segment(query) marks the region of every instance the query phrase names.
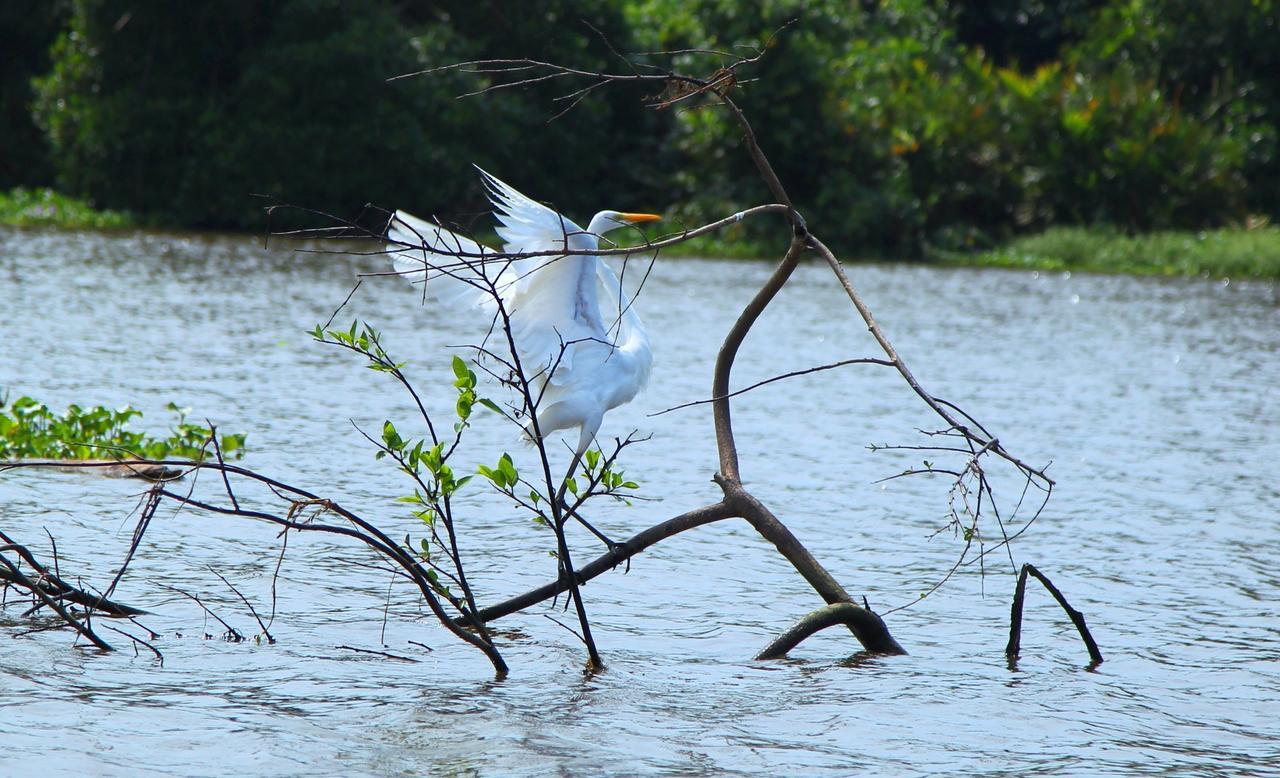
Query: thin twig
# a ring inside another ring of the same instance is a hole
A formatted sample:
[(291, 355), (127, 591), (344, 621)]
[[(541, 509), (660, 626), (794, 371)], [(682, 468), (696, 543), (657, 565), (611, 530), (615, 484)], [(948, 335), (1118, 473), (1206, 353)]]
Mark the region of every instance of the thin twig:
[(159, 662), (160, 666), (163, 667), (164, 661), (163, 655), (155, 646), (150, 643), (127, 632), (108, 625), (105, 628), (131, 639), (130, 640), (135, 644), (135, 655), (137, 655), (137, 645), (141, 645), (151, 651)]
[(381, 656), (385, 658), (410, 663), (417, 663), (419, 660), (408, 657), (400, 656), (383, 651), (359, 648), (343, 644), (334, 647), (340, 650), (346, 650), (359, 653)]
[(206, 565), (207, 569), (225, 583), (247, 607), (259, 625), (269, 644), (274, 644), (276, 641), (271, 635), (266, 624), (262, 620), (249, 600), (227, 579), (220, 573), (210, 565)]
[(735, 397), (774, 382), (854, 364), (872, 364), (893, 367), (892, 361), (875, 358), (853, 358), (811, 368), (789, 372), (769, 378), (721, 396), (688, 402), (656, 412), (647, 415), (653, 417), (694, 406), (711, 403)]
[(226, 630), (224, 637), (230, 642), (239, 643), (245, 640), (244, 636), (205, 605), (201, 599), (195, 595), (169, 585), (156, 583), (162, 588), (172, 591), (190, 599), (196, 603), (207, 615), (211, 616), (223, 626)]

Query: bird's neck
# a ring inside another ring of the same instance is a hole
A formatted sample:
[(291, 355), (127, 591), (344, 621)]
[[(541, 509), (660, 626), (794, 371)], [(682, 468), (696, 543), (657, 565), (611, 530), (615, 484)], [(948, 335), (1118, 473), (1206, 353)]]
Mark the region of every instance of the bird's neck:
[(594, 215), (587, 227), (586, 231), (590, 236), (592, 240), (598, 242), (599, 237), (609, 230), (617, 226), (608, 217), (608, 212), (601, 212)]

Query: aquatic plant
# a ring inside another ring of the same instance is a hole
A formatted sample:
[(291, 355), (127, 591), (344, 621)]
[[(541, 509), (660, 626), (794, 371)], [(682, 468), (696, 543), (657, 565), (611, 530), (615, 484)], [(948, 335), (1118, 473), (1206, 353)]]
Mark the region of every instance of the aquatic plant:
[[(129, 405), (116, 409), (100, 406), (82, 407), (73, 403), (62, 413), (55, 412), (45, 404), (29, 396), (22, 396), (15, 399), (0, 398), (0, 460), (34, 459), (67, 460), (139, 459), (148, 460), (203, 460), (210, 456), (215, 433), (211, 428), (186, 421), (189, 411), (171, 402), (165, 407), (177, 416), (167, 437), (157, 437), (129, 428), (130, 422), (143, 416), (142, 411)], [(216, 436), (216, 443), (225, 457), (241, 458), (246, 434), (222, 434)]]

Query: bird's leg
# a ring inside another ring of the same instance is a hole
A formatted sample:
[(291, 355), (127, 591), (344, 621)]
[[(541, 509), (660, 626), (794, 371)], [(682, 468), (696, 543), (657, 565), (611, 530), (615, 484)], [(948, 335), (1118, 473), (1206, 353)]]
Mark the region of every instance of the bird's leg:
[[(582, 459), (586, 446), (580, 442), (579, 448), (575, 453), (568, 470), (557, 493), (557, 497), (563, 514), (574, 518), (590, 532), (605, 544), (611, 554), (616, 554), (625, 548), (625, 544), (615, 542), (585, 519), (579, 515), (573, 507), (569, 505), (566, 495), (568, 481), (574, 474)], [(586, 441), (589, 445), (590, 438)]]

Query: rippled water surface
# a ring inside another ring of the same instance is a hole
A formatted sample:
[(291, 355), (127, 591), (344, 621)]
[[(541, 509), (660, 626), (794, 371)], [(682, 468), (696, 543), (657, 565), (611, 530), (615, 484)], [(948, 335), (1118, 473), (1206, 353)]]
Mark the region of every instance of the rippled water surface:
[[(607, 672), (585, 677), (581, 647), (549, 604), (498, 622), (511, 676), (496, 682), (484, 657), (443, 632), (404, 584), (393, 584), (360, 550), (323, 536), (291, 537), (276, 589), (274, 644), (222, 642), (220, 626), (167, 584), (196, 594), (246, 635), (259, 631), (249, 612), (211, 571), (226, 575), (266, 615), (280, 544), (270, 526), (168, 507), (160, 511), (117, 597), (146, 609), (164, 664), (109, 630), (110, 655), (75, 646), (67, 631), (36, 631), (13, 598), (0, 615), (0, 772), (58, 775), (718, 774), (1273, 774), (1280, 769), (1280, 495), (1280, 294), (1274, 284), (852, 265), (850, 271), (887, 332), (927, 388), (973, 413), (1014, 453), (1049, 468), (1059, 486), (1041, 517), (1013, 546), (1013, 561), (1036, 563), (1086, 615), (1107, 661), (1093, 670), (1071, 625), (1042, 589), (1030, 588), (1021, 660), (1012, 669), (1003, 655), (1014, 576), (1007, 553), (961, 569), (941, 591), (886, 619), (909, 656), (865, 660), (848, 634), (823, 633), (780, 662), (752, 662), (753, 653), (820, 602), (771, 547), (741, 522), (721, 522), (669, 540), (585, 588)], [(298, 253), (247, 238), (169, 234), (106, 235), (0, 230), (0, 388), (49, 402), (139, 406), (150, 429), (163, 431), (169, 400), (250, 438), (245, 465), (339, 500), (397, 534), (418, 530), (394, 498), (407, 488), (352, 427), (413, 418), (411, 399), (350, 356), (312, 342), (304, 332), (333, 314), (361, 270), (381, 269), (377, 258)], [(913, 601), (955, 563), (963, 542), (941, 533), (949, 484), (940, 478), (876, 482), (922, 459), (920, 452), (869, 451), (868, 444), (924, 445), (935, 421), (888, 369), (857, 365), (772, 384), (739, 397), (735, 409), (745, 479), (843, 583), (882, 612)], [(770, 264), (660, 258), (639, 302), (658, 358), (648, 392), (606, 418), (603, 434), (652, 433), (625, 466), (656, 500), (599, 512), (598, 523), (619, 537), (716, 498), (715, 453), (706, 405), (655, 417), (650, 413), (706, 396), (717, 342), (771, 268)], [(0, 473), (0, 528), (47, 555), (54, 536), (63, 573), (100, 587), (108, 583), (132, 535), (140, 484), (49, 472)], [(879, 354), (823, 266), (802, 266), (742, 349), (734, 385), (841, 359)], [(426, 308), (400, 280), (367, 279), (338, 317), (374, 322), (443, 414), (449, 410), (449, 344), (475, 341), (474, 322)], [(480, 598), (493, 602), (547, 580), (554, 572), (546, 535), (473, 484), (464, 505), (467, 548)], [(527, 454), (494, 418), (476, 424), (470, 461), (491, 461), (502, 449)], [(997, 491), (1012, 527), (1019, 484), (1005, 478)], [(339, 646), (386, 651), (415, 661), (394, 661)]]

